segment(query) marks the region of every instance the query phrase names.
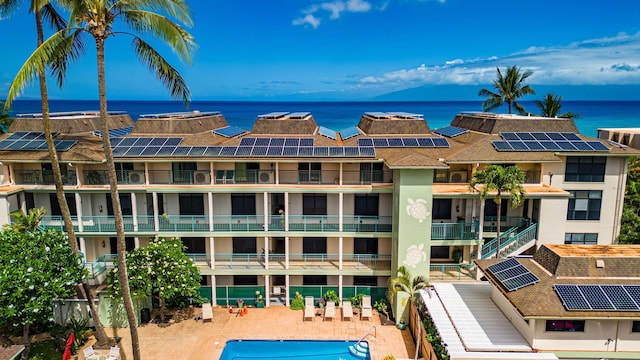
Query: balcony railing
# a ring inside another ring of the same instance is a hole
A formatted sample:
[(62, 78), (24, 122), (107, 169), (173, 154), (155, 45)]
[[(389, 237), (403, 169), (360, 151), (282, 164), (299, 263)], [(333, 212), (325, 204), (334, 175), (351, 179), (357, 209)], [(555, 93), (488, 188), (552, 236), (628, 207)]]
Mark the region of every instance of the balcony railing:
[[(530, 223), (530, 219), (525, 217), (515, 216), (501, 216), (500, 221), (501, 231), (514, 227), (526, 226)], [(497, 216), (485, 216), (483, 224), (483, 232), (497, 232)], [(474, 217), (474, 221), (479, 221), (479, 217)]]
[(431, 263), (430, 268), (429, 278), (431, 281), (438, 280), (446, 281), (459, 280), (475, 280), (475, 272), (476, 270), (473, 264), (435, 264)]
[(474, 240), (478, 239), (479, 222), (468, 223), (458, 222), (456, 223), (432, 223), (432, 229), (431, 240)]
[[(23, 185), (54, 185), (54, 176), (52, 170), (17, 170), (15, 173), (15, 178), (16, 184)], [(62, 171), (62, 179), (63, 185), (77, 185), (77, 172), (73, 170)]]
[[(433, 183), (468, 183), (471, 178), (471, 174), (465, 170), (434, 170)], [(540, 184), (540, 171), (535, 171), (530, 170), (525, 172), (525, 179), (524, 184)]]
[[(311, 270), (316, 269), (331, 270), (335, 270), (339, 269), (340, 258), (338, 254), (289, 254), (289, 269), (298, 270)], [(216, 254), (214, 258), (216, 269), (264, 269), (266, 265), (264, 254), (251, 253), (245, 254), (234, 253), (232, 254)], [(391, 263), (391, 259), (390, 255), (367, 254), (343, 254), (342, 261), (343, 269), (358, 270), (390, 270)], [(268, 258), (270, 269), (286, 269), (286, 254), (269, 254)]]

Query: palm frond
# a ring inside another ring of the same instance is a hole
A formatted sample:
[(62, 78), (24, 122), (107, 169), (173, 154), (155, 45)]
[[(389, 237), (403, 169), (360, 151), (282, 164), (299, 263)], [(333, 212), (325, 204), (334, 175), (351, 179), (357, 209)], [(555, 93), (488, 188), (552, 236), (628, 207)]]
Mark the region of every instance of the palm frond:
[(57, 80), (58, 85), (62, 88), (66, 74), (67, 67), (78, 60), (86, 52), (83, 39), (83, 31), (78, 29), (77, 29), (64, 39), (56, 49), (51, 60), (50, 69), (51, 73)]
[(190, 91), (185, 81), (175, 68), (174, 68), (154, 49), (147, 43), (138, 37), (134, 37), (133, 43), (136, 53), (141, 62), (145, 63), (156, 75), (163, 85), (169, 89), (172, 97), (178, 99), (182, 99), (187, 107), (191, 97)]
[(43, 20), (50, 25), (57, 31), (63, 30), (67, 26), (66, 22), (62, 16), (56, 10), (51, 3), (47, 2), (42, 8), (42, 12)]
[(16, 0), (1, 0), (0, 3), (0, 18), (4, 18), (9, 16), (10, 15), (19, 8), (21, 2)]
[(5, 106), (10, 106), (12, 102), (24, 88), (30, 85), (31, 83), (40, 73), (45, 71), (60, 43), (65, 40), (65, 31), (58, 31), (46, 40), (32, 53), (19, 70), (11, 84), (7, 96)]
[(192, 54), (196, 48), (195, 40), (192, 35), (179, 25), (168, 18), (153, 12), (136, 9), (134, 10), (127, 10), (123, 13), (126, 23), (139, 33), (152, 35), (160, 39), (169, 45), (183, 61), (190, 63)]
[[(138, 0), (135, 5), (137, 8), (150, 10), (159, 13), (166, 14), (189, 27), (193, 26), (193, 21), (191, 17), (191, 10), (186, 1), (180, 0)], [(115, 5), (122, 11), (130, 9), (129, 2), (125, 1), (119, 1)]]

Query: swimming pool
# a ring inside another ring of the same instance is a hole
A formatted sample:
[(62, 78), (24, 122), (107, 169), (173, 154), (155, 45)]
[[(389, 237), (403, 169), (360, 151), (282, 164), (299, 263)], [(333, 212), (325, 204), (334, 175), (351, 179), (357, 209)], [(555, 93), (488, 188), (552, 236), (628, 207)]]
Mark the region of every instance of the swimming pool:
[[(221, 356), (220, 360), (249, 360), (272, 359), (303, 360), (301, 359), (316, 360), (370, 360), (370, 356), (368, 351), (357, 356), (352, 353), (356, 341), (312, 340), (229, 340), (226, 344)], [(361, 349), (368, 349), (368, 343), (364, 341), (357, 345)], [(349, 350), (351, 345), (352, 351)]]

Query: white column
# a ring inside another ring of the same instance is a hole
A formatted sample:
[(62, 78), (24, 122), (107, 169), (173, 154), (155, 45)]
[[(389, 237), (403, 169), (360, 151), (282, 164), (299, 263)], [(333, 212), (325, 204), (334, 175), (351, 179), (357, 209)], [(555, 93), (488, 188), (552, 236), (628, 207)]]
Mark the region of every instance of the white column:
[(215, 269), (215, 246), (214, 237), (212, 236), (213, 237), (209, 237), (209, 242), (210, 256), (211, 258), (210, 263), (210, 267), (211, 269)]
[(74, 194), (74, 199), (76, 204), (78, 224), (78, 232), (83, 232), (83, 223), (82, 218), (83, 214), (82, 209), (82, 204), (81, 197), (80, 193), (76, 192)]
[(265, 191), (263, 194), (263, 210), (264, 216), (263, 225), (264, 231), (269, 231), (269, 216), (270, 212), (269, 209), (268, 196), (268, 192)]
[(286, 275), (285, 276), (285, 306), (289, 307), (290, 305), (290, 275), (288, 274)]
[(275, 165), (275, 184), (279, 184), (280, 183), (279, 180), (279, 163), (276, 162)]
[(343, 165), (342, 161), (339, 165), (339, 185), (342, 186), (343, 184)]
[(84, 237), (78, 237), (79, 241), (80, 251), (83, 255), (84, 253), (84, 261), (87, 261), (86, 248), (86, 241)]
[(136, 249), (140, 247), (140, 238), (136, 236), (135, 238), (134, 236), (134, 246)]
[(264, 298), (265, 306), (268, 307), (269, 307), (270, 303), (270, 275), (265, 275), (264, 278), (265, 289), (264, 293)]
[(153, 206), (154, 226), (155, 231), (158, 232), (159, 230), (159, 216), (158, 197), (157, 192), (153, 192), (152, 195)]
[(342, 270), (343, 270), (343, 238), (341, 235), (338, 240), (339, 240), (339, 249), (338, 247), (339, 255), (339, 269)]
[(216, 291), (216, 279), (215, 275), (210, 275), (210, 280), (212, 292), (212, 297), (211, 301), (214, 306), (217, 304)]
[[(341, 273), (338, 278), (338, 297), (341, 299), (343, 299), (343, 276)], [(341, 304), (337, 305), (340, 306)]]
[[(133, 227), (134, 231), (138, 231), (138, 217), (137, 200), (137, 196), (135, 192), (131, 192), (132, 213), (132, 215)], [(136, 248), (140, 247), (139, 246), (139, 242), (140, 241), (136, 240)]]
[(149, 171), (148, 164), (146, 163), (144, 163), (144, 168), (145, 180), (145, 184), (148, 185), (150, 184)]
[[(24, 214), (28, 214), (28, 211), (26, 203), (26, 194), (24, 193), (22, 193), (20, 205), (20, 208), (26, 213)], [(3, 201), (6, 201), (6, 198), (4, 198)], [(9, 211), (8, 208), (7, 211)], [(7, 223), (6, 221), (5, 223)]]
[(264, 238), (264, 255), (265, 259), (264, 266), (267, 271), (269, 268), (269, 238), (270, 237), (266, 236)]
[(213, 204), (213, 196), (212, 192), (208, 192), (207, 194), (208, 206), (209, 229), (209, 231), (213, 232), (214, 230), (214, 223)]
[(345, 193), (341, 192), (339, 194), (339, 231), (342, 232), (343, 230), (343, 226), (344, 206), (344, 194)]
[(289, 194), (290, 193), (286, 192), (284, 194), (284, 209), (285, 213), (284, 215), (285, 227), (284, 231), (289, 231), (289, 206), (288, 208), (289, 202)]
[(289, 256), (290, 240), (288, 236), (285, 236), (285, 269), (289, 270)]

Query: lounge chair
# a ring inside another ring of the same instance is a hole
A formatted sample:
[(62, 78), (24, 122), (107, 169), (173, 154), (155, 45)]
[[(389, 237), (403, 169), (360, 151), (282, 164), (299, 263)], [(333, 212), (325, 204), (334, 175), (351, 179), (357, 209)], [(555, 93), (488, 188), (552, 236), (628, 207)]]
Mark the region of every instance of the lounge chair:
[(235, 183), (235, 170), (228, 170), (226, 171), (225, 182), (227, 184), (231, 184)]
[(336, 313), (336, 309), (335, 302), (333, 301), (328, 301), (325, 307), (324, 314), (324, 319), (326, 320), (331, 318), (332, 322), (335, 317)]
[(361, 319), (367, 318), (370, 319), (372, 318), (372, 311), (371, 298), (369, 295), (365, 295), (362, 299), (361, 310)]
[(314, 297), (312, 296), (306, 296), (305, 298), (304, 319), (302, 320), (310, 318), (312, 320), (313, 320), (315, 316), (315, 312)]
[(342, 319), (343, 321), (348, 318), (349, 320), (353, 319), (353, 311), (352, 306), (350, 301), (343, 301), (342, 304)]
[(212, 307), (210, 303), (207, 302), (202, 304), (202, 321), (204, 322), (207, 320), (213, 320), (213, 314)]
[(120, 348), (116, 346), (112, 346), (110, 349), (110, 350), (108, 357), (104, 360), (118, 360), (120, 357)]
[(215, 183), (217, 184), (221, 184), (225, 182), (225, 171), (223, 170), (217, 170), (216, 172)]

